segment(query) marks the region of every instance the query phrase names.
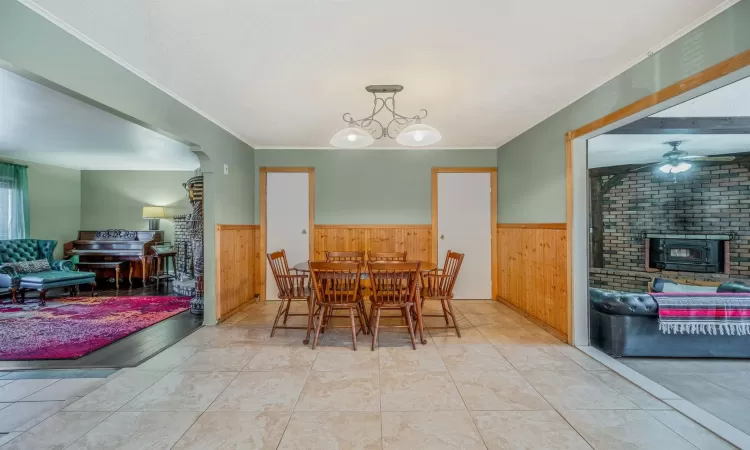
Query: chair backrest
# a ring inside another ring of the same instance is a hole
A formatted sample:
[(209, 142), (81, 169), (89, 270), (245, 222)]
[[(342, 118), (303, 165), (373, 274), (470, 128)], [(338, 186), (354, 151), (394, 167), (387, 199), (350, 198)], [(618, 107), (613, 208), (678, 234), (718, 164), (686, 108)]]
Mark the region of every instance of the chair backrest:
[(358, 251), (326, 251), (326, 261), (330, 262), (333, 261), (345, 261), (364, 262), (364, 252)]
[(281, 298), (291, 295), (295, 285), (290, 273), (285, 252), (283, 249), (279, 251), (267, 254), (267, 258), (273, 275), (279, 291), (278, 297)]
[(317, 302), (322, 303), (333, 304), (350, 303), (354, 302), (359, 294), (360, 281), (362, 266), (359, 262), (343, 261), (310, 261), (309, 263), (311, 276), (316, 296)]
[(409, 262), (385, 261), (383, 262), (372, 262), (368, 264), (368, 268), (372, 293), (371, 299), (373, 303), (380, 304), (404, 304), (413, 302), (416, 294), (416, 288), (419, 275), (420, 262)]
[(368, 252), (368, 260), (372, 262), (383, 261), (407, 261), (407, 252)]
[(423, 280), (423, 286), (425, 290), (425, 295), (429, 296), (452, 297), (455, 284), (461, 265), (465, 255), (461, 253), (454, 252), (449, 250), (446, 255), (444, 266), (440, 274), (429, 273), (424, 275)]

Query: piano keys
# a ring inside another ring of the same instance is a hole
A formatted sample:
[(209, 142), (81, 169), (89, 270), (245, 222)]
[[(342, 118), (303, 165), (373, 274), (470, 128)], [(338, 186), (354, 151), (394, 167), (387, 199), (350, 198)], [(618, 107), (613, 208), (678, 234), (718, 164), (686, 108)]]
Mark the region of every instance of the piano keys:
[[(135, 231), (111, 229), (112, 230), (86, 231), (79, 231), (77, 239), (64, 245), (65, 257), (78, 256), (80, 261), (88, 262), (129, 261), (133, 268), (133, 277), (142, 279), (146, 283), (150, 273), (152, 246), (163, 243), (163, 231)], [(115, 273), (99, 274), (96, 276), (107, 277), (112, 277)]]

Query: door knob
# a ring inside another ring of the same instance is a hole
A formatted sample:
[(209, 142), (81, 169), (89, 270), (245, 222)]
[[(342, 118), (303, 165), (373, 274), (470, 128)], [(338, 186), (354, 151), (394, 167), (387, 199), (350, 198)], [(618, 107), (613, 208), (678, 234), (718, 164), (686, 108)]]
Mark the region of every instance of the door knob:
[(444, 234), (440, 234), (439, 238), (442, 240), (444, 240), (445, 237)]
[(305, 234), (307, 234), (307, 232), (304, 228), (302, 231), (303, 236)]

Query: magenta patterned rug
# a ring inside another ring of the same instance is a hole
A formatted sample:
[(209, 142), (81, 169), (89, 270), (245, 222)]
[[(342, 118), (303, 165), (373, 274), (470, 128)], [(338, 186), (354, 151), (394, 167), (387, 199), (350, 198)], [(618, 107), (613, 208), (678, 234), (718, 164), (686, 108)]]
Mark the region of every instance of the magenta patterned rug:
[(188, 309), (191, 297), (159, 296), (119, 297), (68, 297), (48, 300), (46, 306), (41, 307), (36, 303), (18, 304), (6, 303), (0, 304), (0, 360), (76, 359)]

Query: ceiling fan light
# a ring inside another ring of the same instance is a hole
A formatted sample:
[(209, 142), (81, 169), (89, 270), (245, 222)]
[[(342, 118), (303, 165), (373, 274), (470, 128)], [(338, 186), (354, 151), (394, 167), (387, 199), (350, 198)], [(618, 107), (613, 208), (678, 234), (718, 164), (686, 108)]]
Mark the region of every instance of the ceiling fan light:
[(685, 162), (681, 162), (676, 166), (675, 170), (676, 169), (673, 173), (677, 173), (684, 172), (690, 169), (693, 166), (690, 164)]
[(442, 137), (439, 131), (433, 127), (420, 123), (415, 123), (403, 129), (395, 140), (400, 144), (405, 146), (416, 147), (426, 146), (434, 144), (440, 141)]
[(374, 143), (374, 139), (372, 135), (364, 129), (352, 126), (351, 126), (336, 132), (329, 142), (335, 147), (349, 149), (366, 147)]
[(666, 173), (671, 173), (674, 166), (671, 164), (663, 164), (659, 169), (661, 172)]

